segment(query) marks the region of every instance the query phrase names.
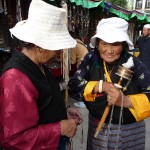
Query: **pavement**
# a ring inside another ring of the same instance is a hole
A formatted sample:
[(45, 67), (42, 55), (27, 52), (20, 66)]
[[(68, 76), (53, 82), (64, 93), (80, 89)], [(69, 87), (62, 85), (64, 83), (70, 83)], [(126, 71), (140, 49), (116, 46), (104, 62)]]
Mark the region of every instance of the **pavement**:
[[(74, 106), (74, 102), (76, 102), (75, 100), (70, 97), (68, 99), (68, 103), (73, 107), (79, 110), (82, 115), (83, 119), (83, 120), (82, 124), (78, 126), (77, 132), (73, 139), (72, 140), (72, 149), (75, 150), (86, 150), (87, 135), (88, 127), (88, 110), (85, 108), (81, 108)], [(145, 139), (146, 141), (145, 150), (150, 150), (150, 118), (148, 118), (145, 120), (146, 124), (146, 139)]]

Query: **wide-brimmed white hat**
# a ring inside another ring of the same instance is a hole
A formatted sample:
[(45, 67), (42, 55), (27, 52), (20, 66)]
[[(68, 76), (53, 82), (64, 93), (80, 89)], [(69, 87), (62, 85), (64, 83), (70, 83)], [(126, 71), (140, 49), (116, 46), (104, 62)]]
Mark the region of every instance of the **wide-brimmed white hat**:
[(76, 40), (73, 39), (70, 35), (67, 29), (66, 23), (65, 22), (65, 18), (67, 13), (65, 9), (56, 7), (45, 2), (41, 0), (33, 0), (30, 4), (28, 15), (28, 19), (17, 23), (12, 29), (10, 29), (11, 34), (12, 34), (19, 39), (26, 42), (32, 43), (44, 49), (51, 50), (58, 50), (68, 48), (72, 48), (76, 46)]
[(150, 29), (150, 24), (146, 24), (145, 23), (144, 28)]
[(111, 18), (103, 19), (98, 23), (96, 33), (91, 39), (90, 41), (93, 46), (95, 47), (96, 38), (99, 38), (108, 43), (121, 42), (126, 41), (128, 45), (130, 50), (134, 49), (133, 43), (130, 40), (128, 34), (128, 22), (127, 22), (123, 19), (117, 17), (113, 17)]

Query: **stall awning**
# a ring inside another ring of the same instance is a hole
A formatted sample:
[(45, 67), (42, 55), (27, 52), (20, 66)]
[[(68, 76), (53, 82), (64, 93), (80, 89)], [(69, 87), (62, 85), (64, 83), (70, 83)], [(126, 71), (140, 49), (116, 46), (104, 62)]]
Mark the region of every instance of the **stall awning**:
[(103, 8), (105, 8), (105, 6), (103, 0), (98, 2), (94, 2), (89, 0), (68, 0), (73, 3), (74, 2), (78, 7), (80, 5), (84, 8), (91, 9), (89, 8), (94, 8), (99, 6)]
[(114, 5), (110, 4), (112, 3), (104, 2), (103, 0), (98, 2), (96, 2), (88, 0), (69, 0), (71, 3), (75, 3), (78, 7), (79, 5), (82, 6), (84, 8), (91, 9), (89, 8), (101, 7), (101, 9), (113, 14), (115, 14), (115, 15), (128, 21), (134, 18), (136, 18), (139, 23), (146, 23), (150, 22), (150, 16), (144, 13), (139, 12), (135, 10), (131, 11), (125, 9), (121, 7)]

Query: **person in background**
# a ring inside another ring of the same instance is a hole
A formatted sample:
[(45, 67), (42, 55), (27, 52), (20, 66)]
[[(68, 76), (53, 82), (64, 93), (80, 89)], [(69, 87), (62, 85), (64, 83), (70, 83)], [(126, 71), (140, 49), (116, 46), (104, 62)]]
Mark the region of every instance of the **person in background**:
[(139, 53), (140, 52), (138, 57), (147, 67), (150, 72), (150, 58), (149, 60), (150, 56), (150, 48), (149, 50), (150, 46), (150, 24), (147, 24), (143, 26), (142, 34), (142, 38), (141, 36), (137, 41), (137, 44), (136, 44), (139, 49)]
[[(109, 18), (103, 19), (98, 23), (97, 28), (96, 34), (92, 37), (90, 41), (95, 49), (89, 52), (84, 58), (73, 77), (70, 78), (68, 86), (69, 86), (69, 92), (70, 96), (76, 99), (82, 99), (86, 106), (89, 111), (89, 116), (87, 144), (87, 150), (118, 149), (122, 150), (125, 149), (138, 149), (145, 150), (145, 124), (144, 119), (150, 116), (150, 77), (150, 73), (147, 69), (144, 63), (142, 63), (139, 59), (128, 52), (128, 51), (133, 49), (133, 45), (129, 38), (128, 33), (128, 23), (123, 19), (115, 17)], [(119, 70), (120, 66), (129, 69), (133, 74), (128, 78), (123, 78), (121, 83), (121, 78), (122, 74), (116, 74)], [(103, 116), (105, 118), (104, 122), (96, 137), (95, 135), (97, 128)], [(110, 108), (110, 111), (105, 111), (109, 114), (107, 115), (104, 114), (104, 110), (108, 110), (106, 108)], [(118, 83), (117, 85), (114, 83)]]
[(76, 39), (77, 43), (76, 47), (75, 48), (71, 48), (70, 55), (70, 57), (71, 65), (75, 65), (77, 69), (78, 67), (86, 54), (88, 53), (88, 50), (86, 46), (80, 39)]
[[(88, 50), (86, 46), (82, 41), (81, 39), (77, 38), (76, 37), (77, 44), (75, 48), (71, 48), (70, 51), (70, 59), (71, 67), (70, 76), (72, 76), (75, 72), (76, 70), (79, 66), (81, 62), (84, 58), (84, 57), (88, 52)], [(73, 104), (77, 107), (84, 108), (85, 106), (83, 102), (79, 100), (75, 99), (78, 101)]]
[(59, 52), (59, 50), (67, 48), (72, 48), (76, 46), (76, 42), (70, 35), (67, 29), (65, 22), (66, 10), (51, 5), (41, 0), (32, 0), (29, 8), (28, 19), (17, 23), (10, 31), (13, 36), (22, 41), (23, 46), (22, 51), (14, 51), (10, 60), (6, 64), (3, 69), (0, 79), (0, 145), (6, 150), (11, 149), (16, 150), (14, 149), (28, 150), (26, 149), (39, 150), (45, 149), (50, 150), (65, 150), (68, 145), (69, 139), (75, 135), (78, 126), (82, 121), (81, 114), (76, 109), (70, 108), (66, 108), (64, 100), (60, 90), (59, 84), (55, 78), (54, 78), (49, 70), (44, 64), (54, 58)]

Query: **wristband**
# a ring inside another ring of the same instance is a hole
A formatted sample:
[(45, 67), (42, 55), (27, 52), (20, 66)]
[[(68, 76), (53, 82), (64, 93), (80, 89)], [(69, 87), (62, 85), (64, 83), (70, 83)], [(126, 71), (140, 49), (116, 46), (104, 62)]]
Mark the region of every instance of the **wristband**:
[(102, 90), (103, 80), (100, 80), (99, 83), (99, 93), (102, 93)]

